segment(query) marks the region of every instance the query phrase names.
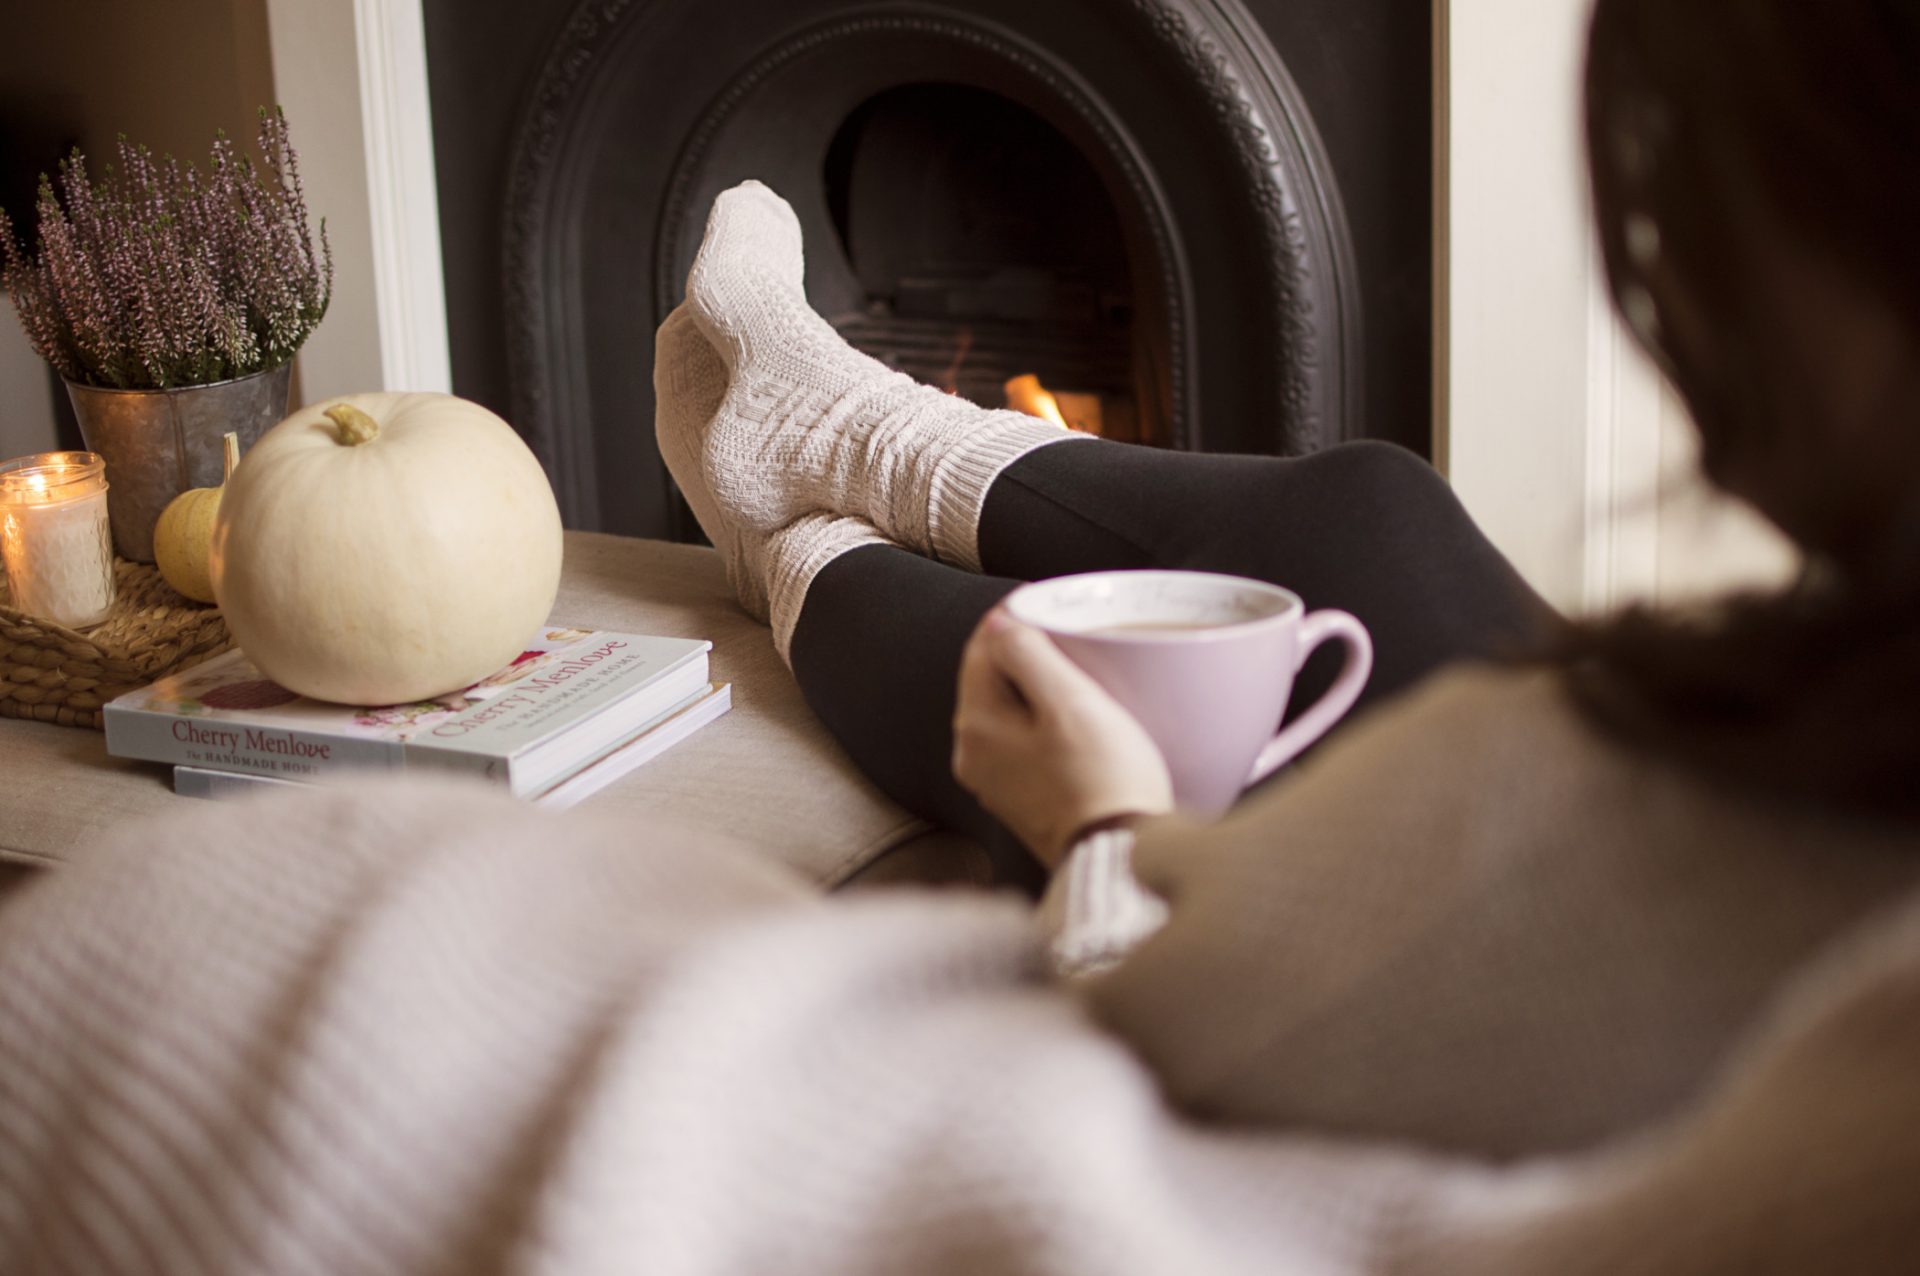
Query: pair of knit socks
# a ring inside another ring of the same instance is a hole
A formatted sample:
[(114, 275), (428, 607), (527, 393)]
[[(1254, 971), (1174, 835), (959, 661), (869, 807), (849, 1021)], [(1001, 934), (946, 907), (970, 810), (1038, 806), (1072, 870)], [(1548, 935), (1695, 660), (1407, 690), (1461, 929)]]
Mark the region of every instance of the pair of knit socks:
[(835, 557), (866, 544), (889, 543), (978, 571), (977, 529), (988, 490), (1005, 467), (1035, 448), (1079, 436), (1021, 413), (983, 409), (891, 370), (848, 345), (805, 301), (803, 236), (794, 210), (768, 188), (750, 180), (718, 198), (688, 282), (687, 301), (661, 326), (655, 347), (656, 432), (661, 454), (702, 528), (723, 557), (730, 582), (746, 611), (769, 622), (784, 659), (811, 580)]

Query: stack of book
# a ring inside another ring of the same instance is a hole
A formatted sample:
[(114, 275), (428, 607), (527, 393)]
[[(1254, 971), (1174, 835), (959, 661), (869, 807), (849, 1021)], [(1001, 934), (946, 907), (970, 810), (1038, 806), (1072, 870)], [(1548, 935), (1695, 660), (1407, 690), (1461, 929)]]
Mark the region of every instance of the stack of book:
[(472, 687), (429, 702), (358, 709), (301, 698), (267, 679), (237, 649), (112, 701), (105, 709), (107, 748), (112, 755), (172, 764), (176, 792), (203, 797), (229, 796), (265, 785), (313, 783), (350, 770), (436, 771), (480, 777), (521, 798), (552, 806), (570, 806), (643, 764), (729, 710), (730, 685), (709, 682), (709, 642), (596, 631), (549, 629), (510, 666)]

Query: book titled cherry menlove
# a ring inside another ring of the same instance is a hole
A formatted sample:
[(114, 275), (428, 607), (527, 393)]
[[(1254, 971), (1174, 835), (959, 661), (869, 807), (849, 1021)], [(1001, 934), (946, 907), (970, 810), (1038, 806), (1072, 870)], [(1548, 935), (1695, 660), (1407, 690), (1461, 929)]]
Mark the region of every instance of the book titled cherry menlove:
[(347, 769), (427, 769), (468, 774), (495, 782), (518, 797), (538, 794), (611, 752), (708, 692), (708, 641), (556, 628), (545, 631), (508, 667), (470, 688), (418, 704), (357, 708), (307, 700), (269, 681), (237, 650), (118, 698), (105, 707), (107, 749), (116, 756), (307, 781)]

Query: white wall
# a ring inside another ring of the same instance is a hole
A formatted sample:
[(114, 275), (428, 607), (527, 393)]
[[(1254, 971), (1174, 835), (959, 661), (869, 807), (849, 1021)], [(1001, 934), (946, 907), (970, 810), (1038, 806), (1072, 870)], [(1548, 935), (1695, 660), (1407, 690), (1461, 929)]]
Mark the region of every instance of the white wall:
[(33, 349), (19, 323), (11, 302), (0, 292), (0, 460), (53, 449), (56, 445), (56, 430), (49, 368)]
[[(10, 98), (24, 102), (79, 140), (97, 164), (107, 159), (117, 133), (183, 156), (202, 156), (217, 129), (251, 140), (258, 107), (278, 103), (286, 109), (313, 217), (325, 216), (335, 262), (335, 290), (329, 313), (296, 360), (295, 403), (365, 389), (451, 390), (421, 0), (168, 0), (165, 5), (116, 0), (106, 25), (93, 5), (32, 5), (18, 15), (25, 26), (0, 46), (0, 80)], [(19, 332), (9, 307), (0, 316), (9, 331), (0, 337), (0, 441), (11, 443), (51, 435), (18, 422), (38, 418), (45, 395), (38, 377), (17, 369)]]
[[(6, 38), (0, 41), (0, 88), (10, 119), (47, 138), (48, 150), (11, 157), (43, 172), (55, 168), (65, 142), (81, 146), (95, 171), (111, 160), (118, 136), (160, 152), (203, 161), (217, 130), (247, 144), (256, 136), (256, 110), (273, 102), (265, 0), (166, 0), (165, 4), (115, 0), (106, 4), (14, 4), (7, 6)], [(47, 369), (26, 340), (10, 302), (0, 292), (0, 460), (49, 448), (55, 443), (54, 406)], [(35, 215), (29, 207), (9, 209), (21, 234), (31, 235)]]
[(1436, 78), (1441, 125), (1437, 149), (1438, 347), (1435, 449), (1462, 499), (1494, 540), (1546, 596), (1567, 610), (1604, 610), (1635, 599), (1678, 600), (1746, 581), (1777, 579), (1792, 567), (1792, 555), (1759, 521), (1706, 494), (1691, 472), (1691, 433), (1683, 412), (1621, 329), (1608, 304), (1588, 206), (1580, 107), (1584, 34), (1590, 0), (1437, 0), (1436, 29), (1445, 32)]
[(351, 0), (267, 0), (276, 99), (286, 112), (299, 153), (308, 205), (315, 218), (324, 215), (335, 268), (328, 314), (298, 356), (299, 401), (308, 402), (365, 389), (382, 389), (376, 289), (372, 268), (372, 238)]
[[(158, 152), (203, 161), (217, 129), (246, 144), (257, 134), (257, 109), (272, 102), (272, 71), (267, 57), (266, 0), (95, 0), (89, 3), (7, 3), (5, 37), (0, 43), (0, 80), (10, 116), (32, 121), (80, 144), (96, 167), (109, 161), (118, 135)], [(35, 156), (29, 162), (49, 168), (59, 155)]]

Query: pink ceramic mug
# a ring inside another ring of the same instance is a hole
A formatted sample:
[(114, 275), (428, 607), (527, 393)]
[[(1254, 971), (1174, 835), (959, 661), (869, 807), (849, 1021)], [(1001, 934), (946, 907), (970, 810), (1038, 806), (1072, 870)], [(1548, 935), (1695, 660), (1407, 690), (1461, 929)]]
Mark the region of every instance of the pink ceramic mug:
[[(1158, 745), (1170, 769), (1177, 805), (1186, 812), (1210, 817), (1227, 811), (1246, 787), (1271, 774), (1315, 741), (1351, 708), (1371, 674), (1372, 646), (1365, 628), (1349, 613), (1327, 610), (1308, 613), (1300, 597), (1278, 586), (1235, 576), (1182, 571), (1107, 571), (1025, 584), (1006, 598), (1013, 618), (1041, 630), (1132, 713)], [(1331, 688), (1291, 725), (1279, 729), (1296, 675), (1313, 650), (1332, 638), (1348, 645), (1347, 661)]]

